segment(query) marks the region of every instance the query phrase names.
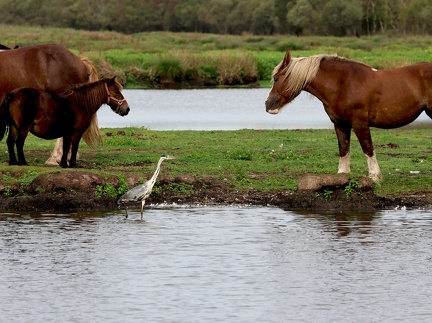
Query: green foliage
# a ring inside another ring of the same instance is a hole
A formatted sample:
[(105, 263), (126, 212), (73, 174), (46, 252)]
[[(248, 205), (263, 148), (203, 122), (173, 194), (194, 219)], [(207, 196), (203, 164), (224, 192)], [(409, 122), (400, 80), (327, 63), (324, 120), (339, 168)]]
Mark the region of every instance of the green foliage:
[(113, 185), (109, 183), (107, 183), (107, 184), (103, 186), (99, 185), (96, 186), (95, 195), (96, 197), (100, 197), (105, 196), (111, 197), (116, 199), (119, 195), (117, 191)]
[(325, 199), (326, 200), (330, 200), (332, 197), (333, 193), (334, 192), (330, 189), (327, 188), (317, 193), (317, 196), (319, 196)]
[(3, 190), (3, 195), (6, 197), (11, 197), (13, 195), (12, 188), (10, 186), (6, 185)]
[(195, 186), (184, 183), (174, 183), (174, 182), (166, 185), (166, 188), (169, 190), (185, 194), (193, 192)]
[(128, 191), (128, 187), (127, 186), (125, 177), (123, 175), (119, 175), (117, 176), (118, 182), (118, 186), (116, 189), (113, 185), (109, 183), (103, 186), (99, 185), (96, 186), (95, 195), (97, 197), (107, 196), (116, 199)]
[(234, 151), (228, 151), (227, 153), (230, 159), (237, 160), (244, 160), (248, 161), (252, 160), (252, 152), (248, 150), (238, 150)]
[(361, 186), (358, 179), (355, 179), (351, 178), (347, 186), (345, 186), (344, 190), (347, 198), (348, 198), (355, 192), (359, 191), (361, 188)]
[(184, 73), (183, 69), (179, 60), (172, 59), (166, 58), (162, 58), (157, 64), (155, 68), (156, 76), (156, 77), (161, 78), (166, 78), (171, 79), (178, 83), (181, 83), (184, 77)]
[(38, 174), (37, 170), (32, 169), (32, 170), (27, 171), (24, 175), (19, 178), (20, 188), (20, 194), (22, 194), (23, 193), (25, 188), (30, 185), (33, 180), (38, 176)]
[(118, 181), (118, 185), (117, 192), (118, 196), (120, 196), (124, 194), (129, 190), (128, 185), (127, 185), (125, 176), (121, 175), (118, 175), (117, 177)]

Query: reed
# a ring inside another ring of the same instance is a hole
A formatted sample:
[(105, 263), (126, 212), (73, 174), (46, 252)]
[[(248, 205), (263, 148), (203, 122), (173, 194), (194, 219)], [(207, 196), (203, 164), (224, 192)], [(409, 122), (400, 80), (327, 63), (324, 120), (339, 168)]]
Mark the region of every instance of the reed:
[(196, 80), (205, 80), (204, 86), (255, 83), (255, 79), (261, 83), (270, 84), (271, 73), (274, 67), (283, 57), (286, 50), (291, 50), (293, 56), (306, 56), (325, 53), (336, 53), (342, 56), (361, 61), (380, 69), (397, 67), (420, 61), (430, 61), (432, 50), (432, 36), (413, 36), (397, 37), (390, 35), (382, 35), (370, 37), (296, 37), (284, 35), (267, 36), (241, 35), (223, 35), (188, 33), (152, 32), (129, 35), (113, 32), (95, 32), (58, 28), (17, 26), (0, 24), (0, 33), (2, 37), (2, 43), (11, 46), (18, 44), (22, 46), (44, 43), (62, 43), (79, 56), (87, 56), (94, 60), (101, 76), (111, 76), (115, 73), (126, 87), (151, 87), (158, 86), (155, 72), (163, 57), (167, 59), (181, 61), (176, 71), (183, 70), (183, 74), (181, 86), (202, 86)]

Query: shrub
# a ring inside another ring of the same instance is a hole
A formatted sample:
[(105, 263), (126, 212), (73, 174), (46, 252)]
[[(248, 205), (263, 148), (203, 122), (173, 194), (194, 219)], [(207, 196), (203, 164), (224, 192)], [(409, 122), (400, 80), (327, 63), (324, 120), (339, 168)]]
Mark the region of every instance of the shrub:
[(164, 78), (171, 79), (175, 81), (177, 83), (181, 83), (184, 77), (184, 71), (179, 60), (170, 58), (162, 58), (157, 64), (155, 68), (155, 71), (156, 75), (159, 79)]

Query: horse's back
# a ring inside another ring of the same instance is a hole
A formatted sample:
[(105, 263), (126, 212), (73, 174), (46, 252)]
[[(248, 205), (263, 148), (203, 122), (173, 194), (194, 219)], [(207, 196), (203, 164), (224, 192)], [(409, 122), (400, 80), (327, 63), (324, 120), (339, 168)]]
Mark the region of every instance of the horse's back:
[(88, 74), (86, 66), (82, 63), (80, 58), (69, 51), (66, 47), (56, 44), (45, 44), (18, 48), (18, 49), (6, 51), (0, 53), (0, 93), (8, 92), (19, 87), (29, 87), (51, 91), (61, 92), (76, 84), (84, 83), (88, 81)]

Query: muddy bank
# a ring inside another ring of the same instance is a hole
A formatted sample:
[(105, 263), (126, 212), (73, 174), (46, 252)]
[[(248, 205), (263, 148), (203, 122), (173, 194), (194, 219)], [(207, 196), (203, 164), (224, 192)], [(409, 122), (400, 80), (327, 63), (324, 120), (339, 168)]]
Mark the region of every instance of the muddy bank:
[[(432, 193), (419, 193), (410, 196), (386, 197), (380, 197), (376, 196), (371, 186), (366, 184), (352, 192), (348, 195), (342, 177), (335, 175), (320, 176), (318, 180), (325, 186), (303, 187), (305, 178), (299, 179), (299, 189), (295, 191), (286, 191), (282, 190), (262, 192), (254, 190), (242, 191), (233, 190), (226, 181), (219, 181), (213, 178), (199, 179), (190, 176), (184, 175), (173, 178), (161, 177), (157, 184), (157, 188), (148, 200), (148, 204), (156, 204), (161, 203), (187, 205), (238, 205), (275, 206), (288, 210), (374, 210), (391, 209), (404, 206), (408, 208), (432, 208)], [(61, 211), (65, 212), (97, 210), (101, 211), (114, 210), (118, 209), (116, 198), (100, 193), (100, 189), (108, 184), (112, 187), (116, 187), (120, 184), (115, 176), (108, 177), (89, 172), (63, 171), (62, 172), (46, 174), (40, 176), (24, 187), (19, 184), (10, 185), (0, 181), (0, 209), (4, 211)], [(127, 180), (129, 188), (136, 185), (139, 179), (130, 176)], [(175, 189), (172, 183), (187, 185), (188, 191)], [(139, 203), (135, 206), (139, 208)]]

